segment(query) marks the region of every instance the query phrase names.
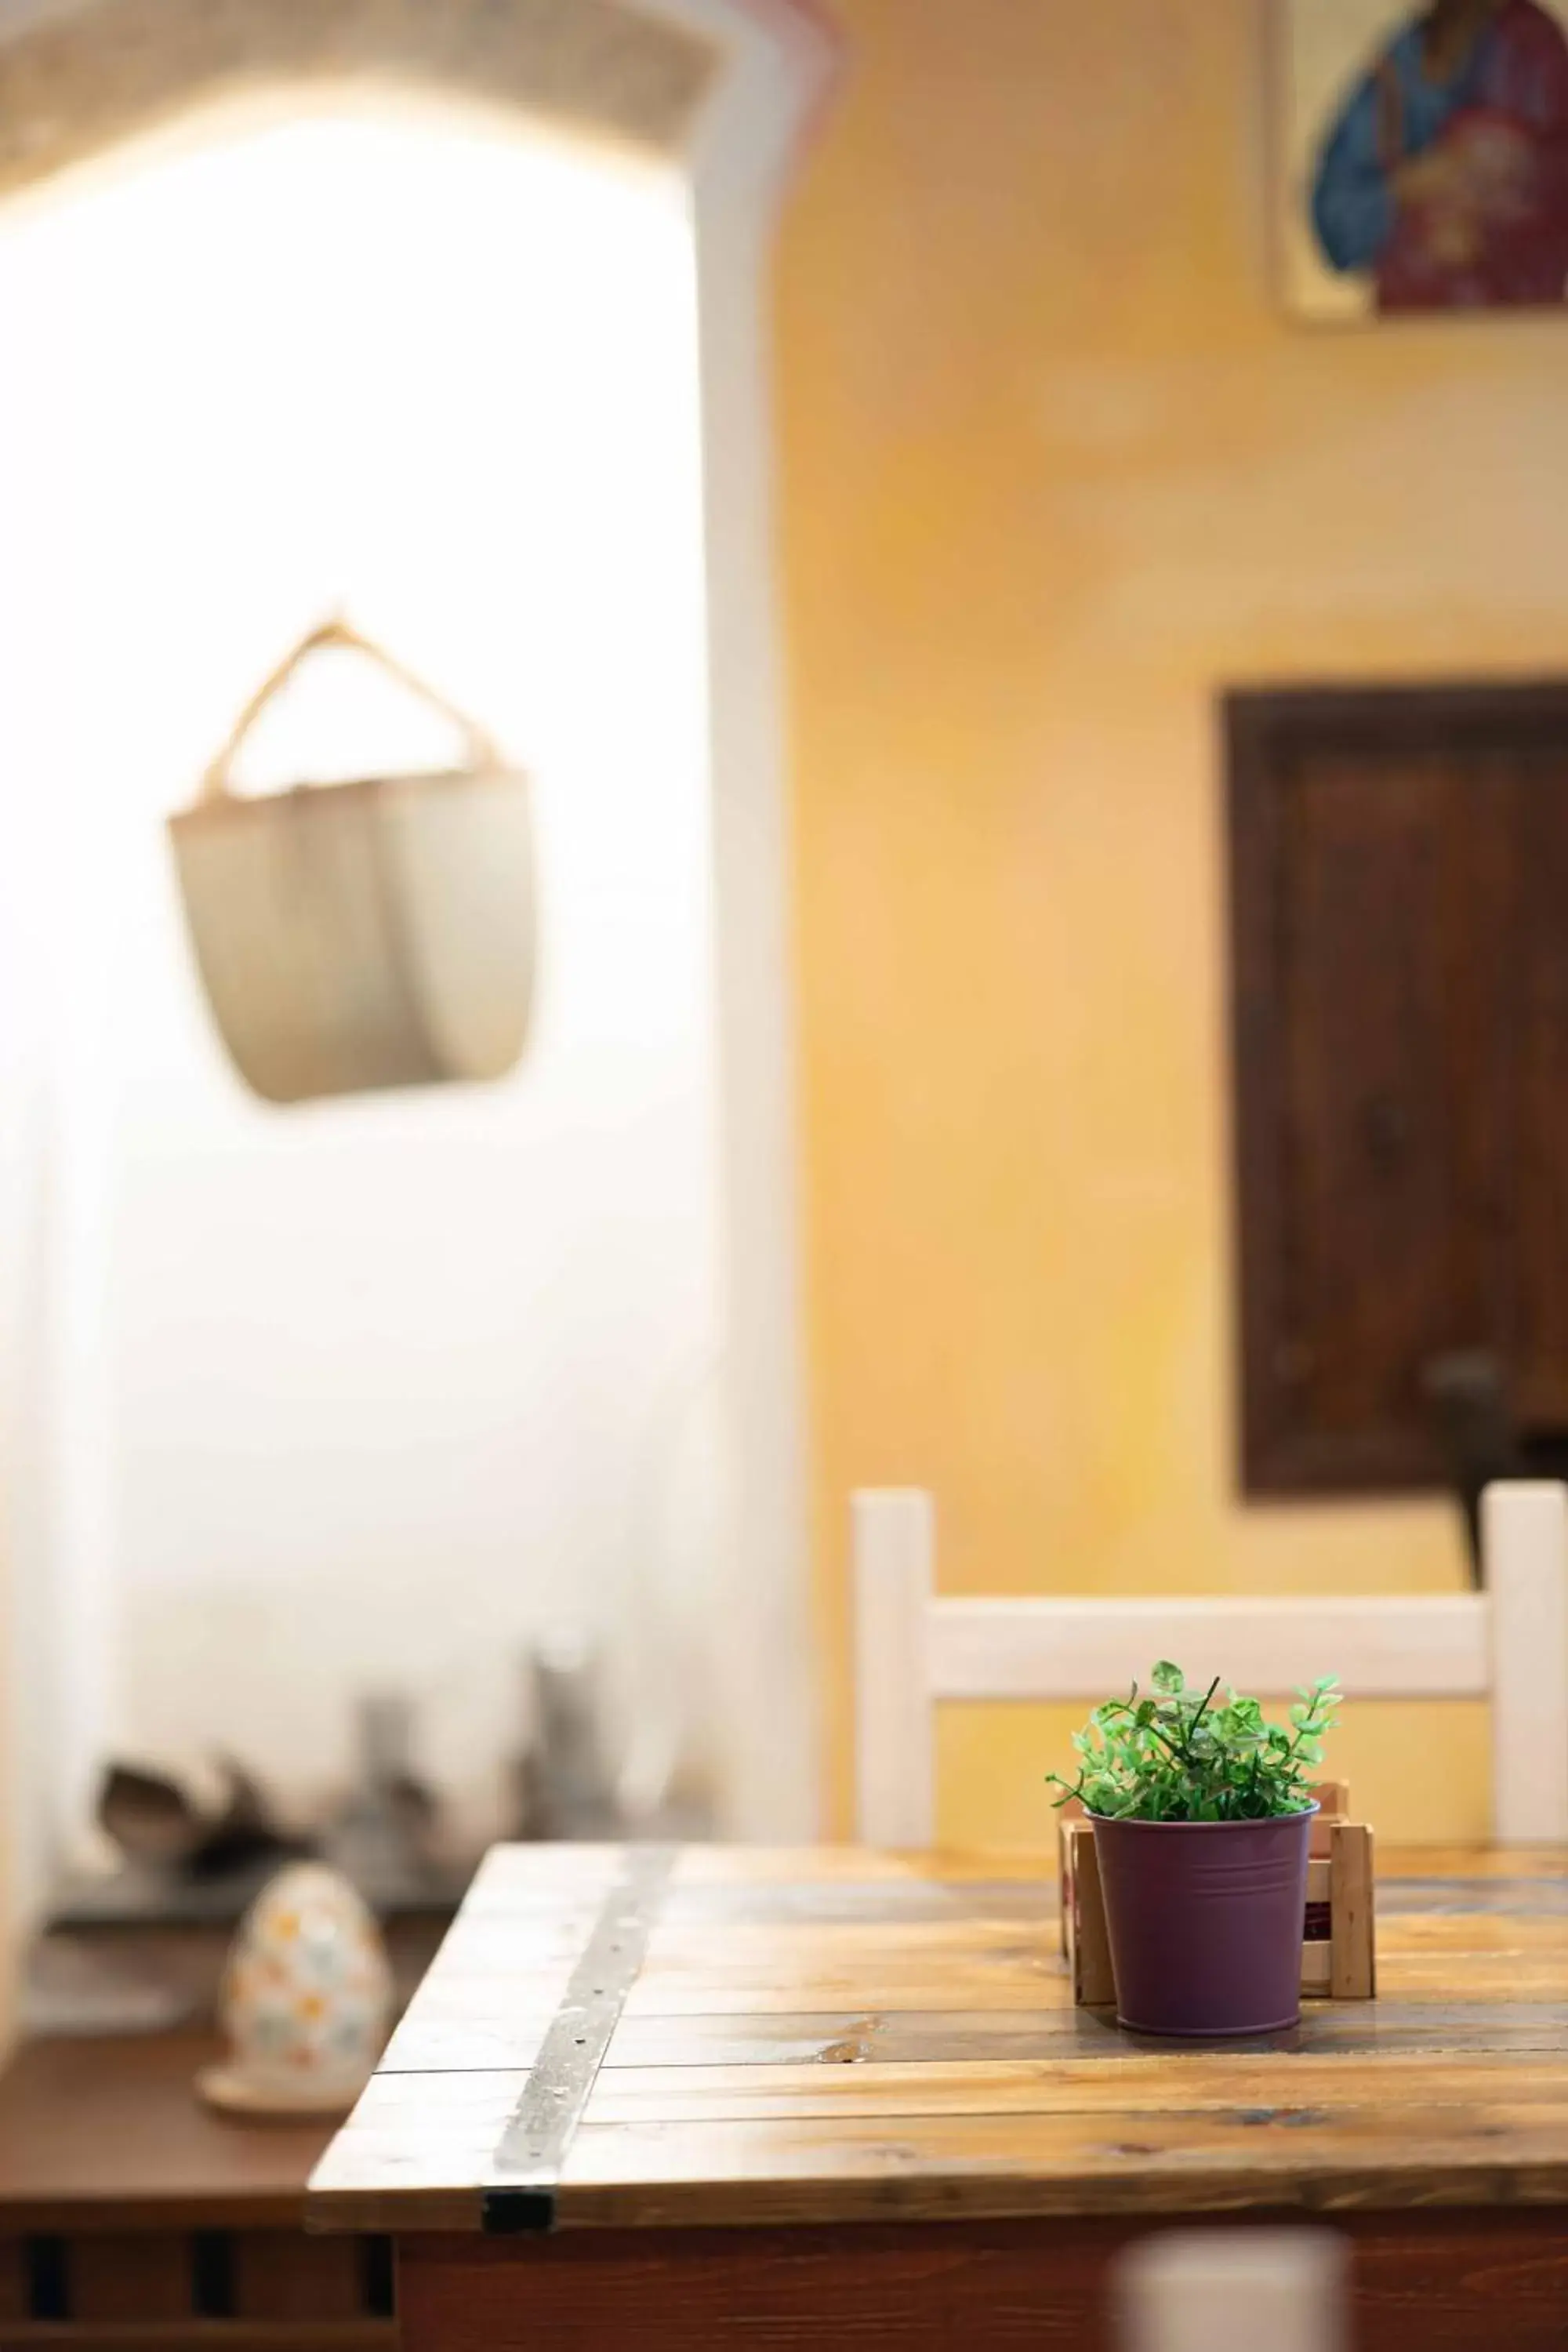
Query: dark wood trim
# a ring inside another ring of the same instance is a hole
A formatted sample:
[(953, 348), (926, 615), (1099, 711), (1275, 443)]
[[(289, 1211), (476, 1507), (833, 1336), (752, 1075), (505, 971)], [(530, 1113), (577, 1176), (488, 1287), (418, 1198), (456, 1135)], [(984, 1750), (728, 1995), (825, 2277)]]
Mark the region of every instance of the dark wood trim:
[(1286, 1240), (1284, 1060), (1281, 1009), (1284, 931), (1280, 888), (1284, 807), (1280, 784), (1296, 759), (1318, 751), (1366, 753), (1561, 750), (1568, 743), (1568, 679), (1533, 677), (1425, 686), (1291, 685), (1230, 691), (1221, 700), (1227, 835), (1231, 1136), (1235, 1475), (1241, 1493), (1257, 1499), (1325, 1499), (1358, 1494), (1412, 1495), (1438, 1491), (1443, 1484), (1429, 1447), (1390, 1432), (1323, 1440), (1298, 1426), (1289, 1409), (1283, 1267)]
[(1532, 677), (1519, 678), (1369, 686), (1342, 681), (1263, 683), (1225, 691), (1221, 700), (1227, 722), (1242, 729), (1253, 743), (1265, 750), (1364, 742), (1383, 749), (1402, 749), (1424, 740), (1433, 748), (1448, 748), (1469, 736), (1478, 749), (1488, 749), (1502, 731), (1511, 736), (1539, 732), (1556, 747), (1568, 725), (1568, 677)]
[[(765, 2343), (769, 2352), (819, 2352), (822, 2346), (896, 2346), (921, 2352), (1113, 2352), (1109, 2273), (1116, 2256), (1152, 2225), (1133, 2218), (1031, 2223), (616, 2233), (585, 2232), (520, 2242), (408, 2238), (399, 2249), (404, 2352), (596, 2352), (596, 2347), (637, 2346), (640, 2352), (729, 2352), (736, 2343)], [(1382, 2352), (1561, 2352), (1568, 2325), (1568, 2242), (1560, 2210), (1322, 2215), (1351, 2240), (1357, 2340)], [(1254, 2216), (1264, 2226), (1300, 2227), (1301, 2215)], [(1209, 2227), (1201, 2214), (1180, 2226)], [(1222, 2315), (1214, 2340), (1226, 2342)]]
[(389, 2322), (261, 2323), (242, 2321), (154, 2322), (151, 2323), (21, 2323), (0, 2327), (0, 2345), (5, 2352), (401, 2352), (397, 2328)]
[(1233, 1213), (1237, 1476), (1247, 1494), (1290, 1493), (1297, 1482), (1287, 1431), (1276, 1425), (1276, 1386), (1264, 1373), (1283, 1319), (1279, 1278), (1283, 1215), (1282, 1172), (1277, 1157), (1281, 1121), (1273, 993), (1278, 909), (1270, 888), (1279, 863), (1279, 807), (1270, 762), (1279, 712), (1270, 698), (1236, 696), (1225, 705), (1229, 904)]
[(379, 2237), (332, 2242), (308, 2238), (301, 2227), (308, 2179), (331, 2134), (328, 2123), (237, 2124), (207, 2110), (197, 2097), (195, 2075), (220, 2052), (215, 2034), (184, 2031), (160, 2035), (38, 2040), (21, 2045), (0, 2079), (0, 2352), (46, 2346), (101, 2347), (101, 2352), (177, 2352), (177, 2347), (224, 2347), (226, 2352), (396, 2352), (389, 2243)]

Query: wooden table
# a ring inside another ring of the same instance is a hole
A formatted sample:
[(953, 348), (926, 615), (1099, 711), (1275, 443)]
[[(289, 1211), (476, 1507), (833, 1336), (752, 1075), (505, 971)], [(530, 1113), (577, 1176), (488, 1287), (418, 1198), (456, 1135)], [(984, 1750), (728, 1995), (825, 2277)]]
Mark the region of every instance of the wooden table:
[(539, 2352), (619, 2346), (832, 2352), (844, 2345), (1022, 2352), (1100, 2352), (1105, 2264), (1125, 2242), (1172, 2218), (1331, 2215), (1352, 2240), (1366, 2352), (1564, 2352), (1568, 2328), (1568, 1856), (1493, 1851), (1384, 1856), (1379, 1883), (1380, 2000), (1310, 2006), (1301, 2029), (1268, 2042), (1190, 2048), (1140, 2042), (1070, 2002), (1056, 1939), (1052, 1873), (1045, 1862), (804, 1851), (516, 1848), (492, 1853), (368, 2094), (315, 2176), (310, 2225), (395, 2234), (405, 2352)]
[(213, 2115), (195, 2098), (194, 2074), (221, 2051), (216, 2035), (184, 2032), (120, 2038), (38, 2040), (24, 2046), (0, 2078), (0, 2352), (36, 2347), (97, 2347), (97, 2352), (178, 2352), (178, 2347), (222, 2347), (224, 2352), (395, 2352), (389, 2262), (380, 2242), (309, 2239), (301, 2228), (306, 2180), (331, 2134), (323, 2125), (238, 2126)]

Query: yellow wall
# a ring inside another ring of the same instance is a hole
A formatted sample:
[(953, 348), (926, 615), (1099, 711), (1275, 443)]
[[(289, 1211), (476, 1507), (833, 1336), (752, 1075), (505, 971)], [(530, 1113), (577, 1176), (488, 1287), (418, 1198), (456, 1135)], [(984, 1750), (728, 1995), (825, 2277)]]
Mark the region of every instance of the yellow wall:
[[(1222, 833), (1212, 696), (1221, 682), (1528, 670), (1568, 662), (1568, 347), (1555, 321), (1310, 331), (1281, 318), (1268, 282), (1262, 9), (1240, 0), (841, 0), (851, 78), (792, 205), (780, 264), (780, 377), (797, 830), (818, 1541), (839, 1826), (847, 1822), (846, 1496), (857, 1482), (923, 1482), (939, 1495), (944, 1585), (969, 1591), (1452, 1588), (1462, 1575), (1457, 1534), (1438, 1506), (1243, 1509), (1233, 1493)], [(1479, 1832), (1488, 1801), (1479, 1709), (1361, 1709), (1334, 1757), (1385, 1835)], [(1058, 1745), (1059, 1717), (962, 1709), (944, 1727), (943, 1829), (953, 1835), (1030, 1836), (1043, 1824), (1039, 1773)]]

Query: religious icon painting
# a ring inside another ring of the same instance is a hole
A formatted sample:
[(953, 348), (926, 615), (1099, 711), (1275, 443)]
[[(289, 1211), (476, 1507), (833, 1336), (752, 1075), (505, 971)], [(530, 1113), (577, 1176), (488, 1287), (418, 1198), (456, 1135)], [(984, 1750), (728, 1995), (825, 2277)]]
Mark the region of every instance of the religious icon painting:
[(1283, 217), (1279, 226), (1288, 300), (1298, 314), (1319, 320), (1557, 308), (1568, 298), (1568, 0), (1280, 0), (1284, 102), (1280, 145)]

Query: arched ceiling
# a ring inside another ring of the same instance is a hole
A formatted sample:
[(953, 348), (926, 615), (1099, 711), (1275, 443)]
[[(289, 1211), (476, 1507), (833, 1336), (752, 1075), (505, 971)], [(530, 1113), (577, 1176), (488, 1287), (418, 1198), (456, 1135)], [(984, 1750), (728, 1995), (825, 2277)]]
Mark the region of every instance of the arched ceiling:
[(415, 84), (529, 110), (568, 127), (603, 132), (665, 154), (679, 153), (723, 63), (719, 47), (694, 31), (623, 0), (78, 0), (74, 6), (0, 10), (0, 194), (37, 182), (210, 101), (239, 99), (288, 84)]

